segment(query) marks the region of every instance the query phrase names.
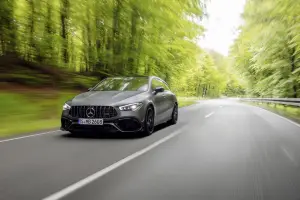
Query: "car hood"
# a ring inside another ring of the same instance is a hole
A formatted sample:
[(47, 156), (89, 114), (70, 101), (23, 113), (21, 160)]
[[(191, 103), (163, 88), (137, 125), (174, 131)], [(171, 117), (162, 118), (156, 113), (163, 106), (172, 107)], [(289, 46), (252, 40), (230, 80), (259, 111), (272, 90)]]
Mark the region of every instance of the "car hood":
[(90, 92), (83, 93), (78, 95), (72, 99), (72, 105), (98, 105), (108, 106), (115, 105), (123, 101), (142, 93), (141, 91), (88, 91)]

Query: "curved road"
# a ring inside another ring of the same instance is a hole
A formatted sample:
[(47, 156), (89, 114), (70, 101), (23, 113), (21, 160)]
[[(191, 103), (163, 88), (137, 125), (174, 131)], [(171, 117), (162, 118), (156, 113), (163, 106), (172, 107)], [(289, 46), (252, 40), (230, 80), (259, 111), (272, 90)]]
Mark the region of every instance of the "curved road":
[(246, 200), (250, 199), (291, 200), (300, 199), (300, 126), (270, 112), (259, 108), (228, 100), (211, 100), (202, 102), (179, 110), (180, 118), (178, 124), (170, 127), (160, 127), (152, 136), (143, 138), (117, 136), (113, 137), (103, 136), (99, 138), (87, 137), (71, 137), (66, 133), (60, 131), (12, 140), (0, 140), (0, 200), (55, 200), (59, 199), (74, 200), (200, 200)]

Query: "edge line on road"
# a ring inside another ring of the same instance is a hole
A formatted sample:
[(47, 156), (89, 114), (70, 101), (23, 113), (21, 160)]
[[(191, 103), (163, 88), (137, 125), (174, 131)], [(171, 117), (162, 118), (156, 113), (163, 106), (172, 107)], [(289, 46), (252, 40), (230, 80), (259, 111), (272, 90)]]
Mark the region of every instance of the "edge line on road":
[(296, 165), (297, 165), (297, 164), (294, 158), (289, 152), (287, 149), (282, 146), (281, 147), (281, 148), (285, 154), (290, 160), (290, 161)]
[(270, 113), (276, 116), (289, 122), (299, 127), (300, 127), (300, 123), (299, 125), (298, 123), (291, 120), (285, 117), (271, 111), (267, 109), (257, 106), (250, 105), (248, 106), (252, 106), (260, 109)]
[(268, 110), (263, 109), (263, 110), (268, 111), (274, 115), (276, 115), (278, 117), (290, 122), (291, 123), (299, 127), (300, 127), (300, 123), (299, 125), (298, 123), (291, 120), (287, 118), (273, 112)]
[(208, 118), (214, 114), (214, 112), (213, 112), (209, 113), (209, 114), (204, 117), (207, 118)]
[(18, 137), (8, 139), (0, 140), (0, 143), (9, 142), (9, 141), (18, 140), (22, 139), (27, 138), (38, 136), (39, 136), (55, 132), (60, 132), (60, 130), (56, 130), (52, 131), (45, 132), (34, 134)]
[(142, 155), (158, 146), (163, 143), (182, 133), (182, 128), (178, 130), (163, 138), (144, 148), (124, 158), (105, 168), (69, 186), (47, 197), (42, 199), (43, 200), (58, 200), (70, 194), (83, 187), (96, 180), (100, 178), (106, 174), (118, 168), (136, 158)]

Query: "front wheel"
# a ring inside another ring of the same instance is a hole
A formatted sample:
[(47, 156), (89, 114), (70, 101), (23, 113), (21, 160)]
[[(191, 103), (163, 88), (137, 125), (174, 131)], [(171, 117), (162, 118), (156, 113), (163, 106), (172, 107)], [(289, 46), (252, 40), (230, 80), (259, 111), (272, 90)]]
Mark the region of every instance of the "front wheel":
[(144, 123), (144, 127), (143, 134), (144, 136), (148, 136), (152, 134), (154, 130), (154, 111), (152, 107), (148, 107), (146, 113)]
[(172, 114), (171, 119), (169, 122), (169, 124), (173, 125), (177, 123), (178, 117), (178, 105), (176, 104), (175, 103)]

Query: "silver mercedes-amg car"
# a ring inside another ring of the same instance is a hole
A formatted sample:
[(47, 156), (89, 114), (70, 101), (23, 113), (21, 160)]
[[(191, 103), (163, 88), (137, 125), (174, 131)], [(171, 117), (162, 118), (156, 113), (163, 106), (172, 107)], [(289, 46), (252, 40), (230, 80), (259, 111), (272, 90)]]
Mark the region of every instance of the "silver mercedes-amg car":
[(177, 123), (178, 115), (178, 105), (176, 96), (170, 90), (166, 82), (157, 77), (151, 76), (143, 76), (141, 77), (119, 77), (107, 78), (101, 81), (87, 92), (78, 95), (64, 104), (61, 119), (61, 129), (73, 133), (91, 131), (95, 133), (106, 132), (133, 132), (140, 133), (144, 135), (148, 135), (152, 134), (156, 125), (167, 122), (171, 124)]

